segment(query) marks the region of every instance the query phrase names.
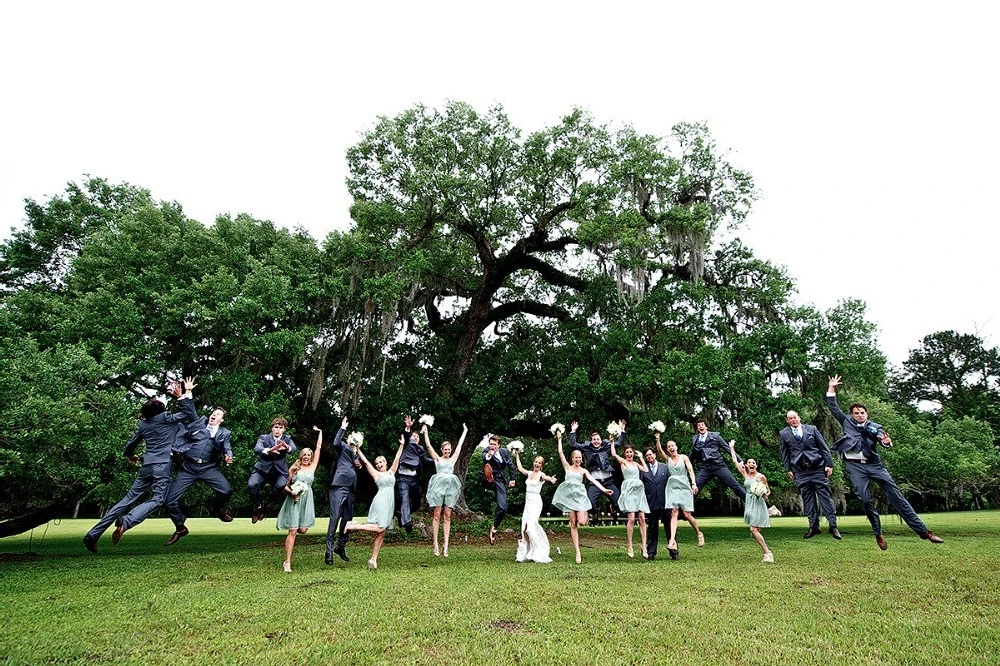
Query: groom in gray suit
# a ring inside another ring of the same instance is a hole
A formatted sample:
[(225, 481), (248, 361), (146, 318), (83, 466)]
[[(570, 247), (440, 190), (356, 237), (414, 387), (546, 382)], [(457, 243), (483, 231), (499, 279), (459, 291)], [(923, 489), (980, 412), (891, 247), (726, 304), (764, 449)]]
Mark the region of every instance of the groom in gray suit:
[(345, 548), (348, 537), (345, 531), (346, 524), (353, 518), (353, 514), (357, 481), (356, 469), (360, 467), (360, 459), (352, 446), (342, 441), (349, 421), (345, 417), (332, 444), (329, 448), (329, 453), (325, 458), (332, 461), (328, 493), (330, 512), (326, 543), (325, 561), (326, 565), (333, 565), (333, 553), (344, 561), (349, 561)]
[(254, 451), (258, 456), (258, 460), (250, 477), (247, 486), (254, 508), (252, 523), (256, 523), (265, 518), (269, 509), (264, 505), (261, 496), (263, 486), (267, 483), (271, 483), (274, 503), (280, 506), (284, 498), (284, 491), (289, 472), (286, 460), (287, 455), (296, 451), (296, 446), (290, 436), (285, 433), (288, 423), (286, 419), (279, 417), (272, 420), (271, 432), (261, 435), (256, 442)]
[(166, 508), (175, 527), (175, 531), (164, 546), (171, 546), (190, 532), (185, 526), (186, 518), (180, 507), (180, 501), (189, 488), (198, 481), (204, 482), (216, 493), (211, 513), (223, 522), (233, 522), (226, 508), (232, 493), (232, 486), (218, 467), (219, 459), (224, 459), (227, 465), (232, 463), (231, 432), (221, 426), (227, 411), (221, 408), (214, 409), (208, 418), (198, 417), (192, 401), (184, 401), (182, 408), (190, 420), (184, 439), (175, 447), (175, 452), (181, 459), (180, 469), (170, 486), (166, 500)]
[(829, 378), (827, 406), (843, 428), (844, 435), (834, 443), (833, 449), (841, 453), (854, 490), (861, 500), (863, 508), (872, 526), (878, 547), (882, 550), (887, 550), (887, 543), (882, 533), (880, 517), (869, 486), (872, 481), (878, 484), (903, 521), (923, 539), (935, 543), (943, 543), (942, 539), (929, 530), (904, 496), (883, 464), (877, 449), (877, 444), (887, 447), (892, 447), (892, 440), (881, 425), (869, 420), (866, 405), (854, 402), (849, 408), (850, 416), (844, 413), (839, 406), (836, 397), (836, 387), (842, 383), (840, 375)]
[(662, 521), (665, 535), (669, 539), (669, 532), (670, 516), (665, 507), (665, 492), (669, 475), (669, 471), (666, 464), (660, 465), (652, 448), (647, 448), (644, 453), (648, 471), (639, 473), (644, 486), (645, 494), (650, 511), (645, 517), (647, 525), (647, 553), (649, 561), (655, 559), (658, 545), (658, 531), (659, 525)]
[[(116, 545), (126, 530), (130, 529), (144, 520), (164, 503), (171, 481), (171, 450), (184, 426), (183, 422), (187, 417), (184, 413), (176, 414), (167, 412), (166, 403), (156, 398), (147, 401), (140, 410), (142, 418), (135, 433), (125, 446), (124, 455), (133, 464), (138, 464), (140, 459), (135, 452), (140, 442), (144, 441), (146, 446), (139, 474), (126, 495), (104, 515), (101, 520), (83, 537), (84, 546), (92, 552), (97, 552), (97, 543), (100, 537), (115, 521), (121, 519), (111, 539)], [(169, 394), (178, 399), (179, 407), (191, 402), (190, 387), (194, 386), (193, 381), (187, 380), (188, 393), (182, 396), (180, 382), (171, 384)], [(151, 499), (131, 508), (145, 493), (151, 489)]]
[(786, 415), (788, 426), (779, 432), (781, 458), (788, 477), (794, 481), (802, 499), (804, 512), (809, 521), (809, 527), (803, 538), (809, 539), (820, 533), (820, 512), (817, 506), (817, 498), (822, 511), (828, 521), (830, 534), (839, 541), (841, 536), (837, 526), (836, 510), (828, 480), (833, 471), (832, 455), (824, 439), (818, 429), (811, 425), (803, 424), (797, 412), (789, 410)]

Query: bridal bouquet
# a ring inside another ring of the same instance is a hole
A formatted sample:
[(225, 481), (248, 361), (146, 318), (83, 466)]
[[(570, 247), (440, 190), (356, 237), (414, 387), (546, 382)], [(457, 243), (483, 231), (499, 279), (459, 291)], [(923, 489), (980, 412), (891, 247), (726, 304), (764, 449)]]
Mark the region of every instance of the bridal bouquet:
[(359, 431), (355, 431), (350, 434), (347, 439), (348, 443), (353, 446), (359, 448), (362, 446), (364, 439), (363, 433)]
[(661, 421), (658, 420), (653, 422), (648, 426), (650, 430), (660, 433), (665, 433), (665, 424)]
[(550, 427), (550, 431), (553, 435), (557, 436), (565, 433), (565, 426), (561, 423), (555, 423)]
[(298, 503), (302, 493), (309, 489), (309, 484), (305, 483), (306, 482), (300, 480), (296, 480), (290, 487), (290, 491), (294, 499), (294, 503)]
[(517, 451), (524, 451), (524, 443), (518, 440), (513, 440), (507, 444), (507, 449), (512, 452)]
[(751, 484), (750, 490), (751, 494), (762, 498), (768, 494), (768, 490), (767, 486), (759, 481), (755, 481), (755, 482)]
[(428, 428), (433, 427), (435, 419), (433, 415), (424, 414), (420, 417), (418, 422), (421, 424), (427, 424)]
[(607, 429), (608, 434), (612, 437), (617, 437), (622, 431), (621, 425), (618, 423), (612, 422), (608, 424)]

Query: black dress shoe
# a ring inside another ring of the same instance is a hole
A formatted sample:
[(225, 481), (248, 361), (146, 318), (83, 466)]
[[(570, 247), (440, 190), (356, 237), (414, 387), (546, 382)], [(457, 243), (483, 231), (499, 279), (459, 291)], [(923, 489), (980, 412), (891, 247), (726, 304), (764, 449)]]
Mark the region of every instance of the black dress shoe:
[(112, 535), (112, 542), (117, 545), (125, 531), (124, 525), (119, 525), (116, 529)]
[(85, 546), (90, 552), (97, 553), (97, 540), (86, 536), (82, 539)]
[(326, 565), (333, 565), (333, 560), (332, 553), (328, 552), (325, 555), (324, 561)]
[(833, 538), (837, 540), (842, 540), (842, 536), (838, 528), (834, 526), (835, 527), (830, 527), (829, 531)]
[(346, 562), (350, 562), (348, 556), (347, 556), (344, 548), (335, 548), (333, 552), (342, 560)]
[(810, 527), (807, 531), (803, 536), (804, 539), (809, 539), (821, 533), (817, 527)]
[(403, 527), (406, 533), (412, 533), (413, 528), (412, 523), (406, 523)]
[(928, 540), (933, 543), (943, 543), (944, 541), (942, 538), (936, 535), (932, 531), (928, 531), (920, 535), (921, 539)]
[(668, 552), (672, 560), (678, 560), (679, 558), (679, 551), (676, 549), (668, 549)]
[(254, 511), (252, 518), (252, 524), (255, 524), (260, 521), (264, 519), (265, 515), (263, 507), (257, 507)]
[(887, 550), (887, 543), (882, 534), (878, 534), (875, 536), (878, 547), (883, 551)]
[(223, 510), (217, 514), (218, 519), (223, 522), (228, 523), (233, 521), (232, 516), (225, 510)]
[(183, 537), (189, 535), (189, 530), (185, 527), (182, 526), (180, 529), (176, 530), (173, 534), (164, 545), (167, 546), (171, 546)]

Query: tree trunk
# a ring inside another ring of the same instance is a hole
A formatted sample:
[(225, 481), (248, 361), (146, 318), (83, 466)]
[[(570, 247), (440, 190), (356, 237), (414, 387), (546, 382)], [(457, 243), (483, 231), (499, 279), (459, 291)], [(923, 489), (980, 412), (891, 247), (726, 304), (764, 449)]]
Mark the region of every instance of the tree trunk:
[(52, 519), (61, 517), (71, 513), (75, 502), (65, 504), (54, 505), (0, 522), (0, 538), (21, 534), (46, 523)]

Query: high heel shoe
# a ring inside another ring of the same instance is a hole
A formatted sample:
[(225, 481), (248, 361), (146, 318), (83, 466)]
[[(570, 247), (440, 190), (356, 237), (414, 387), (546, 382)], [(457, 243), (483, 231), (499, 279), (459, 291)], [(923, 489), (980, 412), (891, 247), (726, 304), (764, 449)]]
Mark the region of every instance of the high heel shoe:
[(644, 559), (648, 559), (648, 552), (647, 548), (643, 545), (641, 548), (641, 554), (643, 558)]
[(629, 559), (634, 559), (634, 550), (631, 548), (630, 547), (627, 554)]
[(285, 561), (284, 563), (283, 561), (283, 571), (287, 573), (291, 573), (291, 566), (289, 561)]
[(369, 560), (367, 564), (369, 569), (374, 570), (378, 568), (377, 566), (377, 562), (373, 560)]
[(433, 550), (433, 553), (435, 557), (439, 557), (440, 555), (439, 547), (437, 546), (435, 546)]
[(705, 543), (705, 539), (703, 534), (699, 531), (697, 535), (697, 543), (698, 547), (704, 547)]
[(445, 548), (443, 552), (443, 556), (444, 558), (448, 558), (449, 557), (449, 553), (447, 548)]

